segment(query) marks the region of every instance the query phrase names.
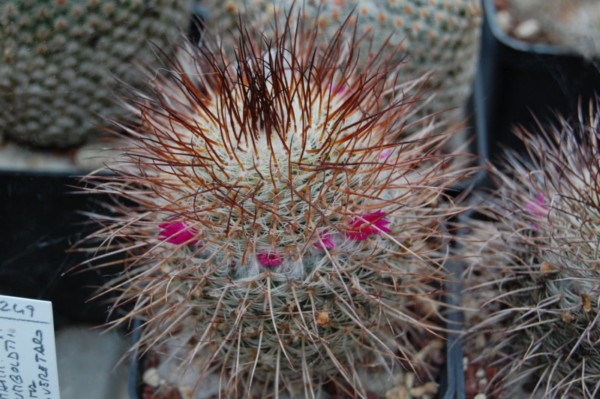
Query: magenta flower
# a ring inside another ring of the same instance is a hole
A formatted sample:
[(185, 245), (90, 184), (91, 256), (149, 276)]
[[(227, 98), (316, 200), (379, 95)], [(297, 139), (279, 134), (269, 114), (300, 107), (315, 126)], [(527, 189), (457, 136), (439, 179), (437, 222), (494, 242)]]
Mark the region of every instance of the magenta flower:
[(265, 267), (276, 267), (280, 265), (283, 261), (283, 256), (275, 252), (264, 251), (258, 253), (257, 256), (258, 261)]
[(179, 221), (167, 221), (159, 224), (160, 233), (159, 231), (159, 238), (169, 243), (179, 245), (185, 244), (190, 245), (194, 245), (199, 241), (195, 238), (198, 232), (195, 228), (188, 226), (185, 222)]
[[(535, 218), (540, 219), (546, 216), (548, 212), (548, 208), (545, 202), (545, 198), (542, 193), (537, 192), (535, 201), (529, 199), (525, 204), (525, 209)], [(532, 228), (539, 231), (540, 227), (537, 222), (532, 222)]]
[(349, 229), (345, 233), (346, 237), (351, 240), (358, 241), (364, 241), (371, 235), (376, 234), (380, 234), (383, 232), (388, 233), (392, 231), (387, 227), (391, 222), (385, 219), (386, 213), (382, 211), (374, 211), (355, 218), (350, 222)]
[(335, 247), (335, 243), (333, 241), (329, 232), (328, 231), (324, 231), (320, 233), (319, 233), (317, 242), (314, 243), (313, 246), (318, 249), (323, 249), (321, 250), (328, 249), (326, 250), (332, 249)]

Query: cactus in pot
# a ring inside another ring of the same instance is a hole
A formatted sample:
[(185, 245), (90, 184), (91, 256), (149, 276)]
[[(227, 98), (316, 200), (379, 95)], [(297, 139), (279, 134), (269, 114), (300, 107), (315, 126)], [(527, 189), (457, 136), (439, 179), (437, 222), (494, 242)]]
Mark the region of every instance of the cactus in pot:
[[(316, 20), (327, 39), (335, 34), (337, 26), (349, 16), (357, 20), (357, 35), (372, 35), (372, 43), (365, 41), (361, 47), (359, 64), (363, 67), (384, 42), (389, 42), (400, 49), (393, 57), (393, 61), (398, 63), (405, 79), (428, 76), (423, 85), (423, 92), (428, 98), (422, 102), (421, 110), (417, 115), (428, 121), (435, 112), (445, 123), (459, 125), (465, 120), (464, 107), (471, 90), (479, 48), (481, 17), (480, 0), (403, 0), (389, 1), (367, 0), (335, 1), (313, 0), (273, 2), (266, 0), (249, 0), (238, 2), (227, 0), (204, 0), (200, 2), (208, 11), (207, 27), (216, 32), (225, 32), (233, 27), (241, 15), (252, 20), (255, 25), (267, 28), (271, 26), (273, 14), (283, 16), (290, 5), (295, 3), (302, 7), (303, 15), (309, 20)], [(457, 148), (465, 141), (456, 136), (451, 147)]]
[(80, 144), (99, 133), (99, 125), (105, 124), (107, 119), (123, 118), (129, 115), (116, 103), (115, 94), (118, 79), (131, 84), (140, 85), (145, 77), (135, 68), (136, 63), (149, 64), (157, 58), (151, 44), (164, 48), (173, 43), (189, 23), (191, 1), (158, 0), (146, 1), (77, 0), (15, 1), (11, 0), (0, 3), (0, 125), (5, 136), (35, 146), (68, 147)]
[[(298, 21), (293, 12), (272, 36), (262, 36), (250, 28), (241, 30), (235, 50), (210, 46), (189, 50), (188, 56), (173, 65), (170, 73), (155, 80), (151, 91), (130, 102), (143, 122), (127, 129), (134, 140), (124, 159), (116, 160), (110, 167), (117, 177), (89, 177), (95, 183), (94, 192), (112, 193), (117, 198), (111, 209), (121, 217), (96, 217), (106, 226), (91, 238), (102, 238), (105, 251), (130, 253), (123, 272), (107, 290), (120, 296), (117, 305), (130, 305), (120, 322), (126, 323), (137, 317), (144, 323), (139, 348), (166, 353), (180, 368), (171, 381), (176, 384), (187, 370), (198, 370), (189, 388), (200, 396), (211, 378), (218, 380), (216, 393), (230, 397), (259, 395), (317, 396), (326, 383), (351, 396), (367, 397), (366, 381), (358, 376), (365, 371), (403, 367), (428, 371), (419, 352), (442, 331), (440, 294), (447, 277), (444, 221), (461, 210), (453, 201), (446, 201), (444, 191), (466, 175), (440, 149), (449, 134), (432, 123), (428, 129), (404, 135), (405, 123), (411, 112), (411, 97), (405, 97), (406, 85), (397, 80), (397, 67), (387, 56), (398, 49), (386, 46), (367, 67), (356, 70), (357, 42), (344, 42), (346, 25), (335, 34), (326, 49), (318, 45), (318, 25)], [(125, 206), (122, 200), (133, 201), (137, 206)]]
[(463, 255), (471, 257), (465, 278), (470, 288), (465, 294), (475, 312), (470, 315), (472, 338), (466, 340), (468, 353), (480, 353), (479, 363), (485, 363), (491, 374), (479, 389), (492, 397), (526, 397), (561, 398), (565, 397), (594, 398), (600, 393), (600, 271), (598, 267), (600, 238), (600, 116), (597, 103), (580, 112), (577, 122), (562, 120), (560, 125), (536, 135), (521, 131), (520, 136), (526, 145), (530, 161), (515, 155), (510, 155), (503, 169), (492, 169), (491, 174), (499, 188), (487, 201), (481, 212), (486, 217), (470, 220), (470, 232), (464, 240)]

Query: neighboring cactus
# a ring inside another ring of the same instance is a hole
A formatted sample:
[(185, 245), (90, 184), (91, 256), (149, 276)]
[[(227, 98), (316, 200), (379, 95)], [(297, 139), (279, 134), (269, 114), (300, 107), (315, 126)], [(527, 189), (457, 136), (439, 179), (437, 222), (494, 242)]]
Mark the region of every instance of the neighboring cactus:
[(571, 49), (589, 59), (600, 58), (600, 2), (596, 0), (509, 0), (508, 4), (521, 19), (534, 19), (539, 21), (542, 29), (552, 43)]
[[(366, 40), (361, 49), (360, 62), (363, 66), (378, 48), (388, 40), (400, 50), (392, 55), (393, 61), (401, 64), (400, 72), (404, 78), (416, 78), (427, 74), (429, 78), (423, 93), (424, 97), (434, 96), (418, 115), (425, 116), (444, 111), (439, 117), (451, 124), (462, 123), (465, 119), (464, 106), (470, 93), (478, 54), (481, 18), (480, 0), (403, 0), (389, 1), (367, 0), (344, 0), (340, 1), (310, 0), (301, 1), (287, 0), (279, 3), (268, 0), (249, 0), (238, 2), (227, 0), (205, 0), (201, 2), (209, 12), (208, 28), (222, 34), (238, 20), (238, 13), (254, 20), (256, 25), (266, 28), (272, 26), (273, 14), (281, 15), (293, 3), (301, 5), (306, 16), (313, 21), (316, 17), (323, 35), (322, 42), (326, 43), (335, 33), (338, 25), (356, 9), (358, 36), (369, 34), (373, 36), (372, 49)], [(461, 144), (456, 140), (455, 147)]]
[(487, 335), (485, 348), (473, 348), (474, 339), (466, 340), (469, 353), (481, 351), (485, 364), (500, 368), (496, 377), (490, 380), (486, 393), (498, 397), (515, 397), (512, 389), (522, 386), (545, 398), (597, 398), (600, 393), (600, 252), (600, 114), (590, 106), (589, 116), (580, 116), (579, 124), (575, 126), (563, 121), (561, 126), (540, 136), (522, 134), (532, 161), (525, 161), (515, 156), (511, 157), (505, 172), (494, 169), (492, 173), (500, 189), (487, 200), (488, 206), (483, 213), (489, 221), (472, 220), (472, 230), (465, 243), (466, 254), (472, 257), (471, 266), (464, 280), (468, 286), (477, 280), (481, 285), (465, 292), (465, 298), (483, 304), (483, 311), (476, 308), (472, 320), (479, 319), (480, 324), (472, 327), (472, 332), (480, 337)]
[(187, 0), (118, 1), (100, 0), (57, 0), (51, 1), (11, 0), (0, 3), (0, 132), (19, 141), (39, 146), (65, 147), (79, 144), (98, 131), (98, 124), (106, 124), (106, 120), (127, 115), (115, 102), (116, 79), (120, 79), (130, 84), (140, 84), (145, 78), (136, 67), (137, 63), (149, 65), (157, 58), (152, 46), (167, 49), (188, 26), (191, 2)]
[(326, 381), (354, 396), (367, 396), (358, 372), (395, 366), (427, 368), (415, 353), (430, 342), (441, 325), (439, 296), (446, 278), (444, 222), (460, 209), (451, 201), (445, 202), (444, 191), (464, 177), (466, 170), (454, 170), (452, 156), (441, 154), (441, 146), (450, 134), (438, 132), (436, 124), (408, 136), (402, 132), (412, 104), (395, 78), (396, 65), (382, 57), (398, 49), (388, 46), (361, 71), (356, 71), (356, 42), (342, 44), (343, 30), (333, 36), (327, 48), (320, 47), (316, 29), (300, 24), (291, 26), (288, 19), (275, 36), (264, 37), (243, 28), (232, 59), (232, 49), (194, 51), (166, 77), (156, 77), (152, 95), (142, 95), (131, 103), (139, 112), (143, 125), (129, 129), (133, 140), (127, 158), (115, 161), (111, 168), (118, 177), (89, 177), (97, 184), (95, 189), (138, 204), (130, 208), (117, 202), (111, 209), (123, 216), (100, 221), (107, 227), (98, 233), (108, 251), (129, 252), (124, 274), (115, 280), (111, 290), (122, 294), (119, 303), (132, 305), (121, 323), (139, 317), (144, 324), (140, 348), (164, 351), (172, 342), (180, 348), (173, 356), (182, 356), (180, 372), (199, 363), (201, 371), (192, 387), (203, 391), (202, 378), (216, 372), (224, 397), (251, 396), (257, 389), (264, 398), (289, 390), (293, 397), (312, 397)]

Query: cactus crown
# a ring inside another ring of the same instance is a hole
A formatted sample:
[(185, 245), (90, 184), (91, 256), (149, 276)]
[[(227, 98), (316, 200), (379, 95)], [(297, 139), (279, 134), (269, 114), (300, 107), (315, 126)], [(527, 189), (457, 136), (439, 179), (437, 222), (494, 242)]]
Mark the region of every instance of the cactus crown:
[(441, 229), (444, 220), (458, 209), (442, 202), (444, 190), (465, 175), (453, 170), (441, 147), (448, 134), (432, 134), (432, 128), (405, 135), (404, 124), (411, 111), (393, 65), (382, 50), (366, 69), (356, 70), (357, 41), (344, 39), (344, 26), (325, 49), (317, 45), (318, 28), (290, 16), (271, 38), (242, 28), (233, 59), (227, 49), (191, 49), (168, 75), (156, 78), (152, 95), (141, 95), (131, 103), (141, 116), (142, 126), (127, 128), (136, 143), (128, 152), (129, 162), (115, 162), (112, 166), (118, 177), (98, 178), (95, 190), (134, 200), (139, 207), (113, 206), (123, 216), (105, 220), (106, 228), (98, 233), (109, 250), (130, 252), (125, 273), (115, 281), (111, 290), (121, 292), (120, 303), (136, 303), (121, 322), (138, 316), (146, 321), (141, 347), (169, 341), (169, 336), (183, 337), (188, 365), (200, 361), (203, 373), (218, 368), (230, 381), (222, 387), (230, 396), (258, 381), (279, 390), (313, 392), (320, 384), (331, 380), (358, 395), (366, 395), (356, 371), (372, 362), (397, 364), (401, 359), (420, 367), (416, 354), (423, 332), (434, 330), (439, 317), (436, 296), (445, 275), (442, 267), (445, 255)]
[[(462, 109), (470, 92), (478, 52), (481, 17), (480, 0), (402, 0), (390, 1), (368, 0), (340, 0), (336, 1), (318, 0), (288, 0), (277, 2), (266, 0), (204, 0), (203, 4), (209, 10), (208, 28), (221, 32), (235, 25), (239, 13), (253, 24), (269, 29), (273, 15), (282, 16), (293, 3), (301, 7), (302, 18), (317, 20), (324, 38), (331, 38), (336, 31), (338, 25), (348, 18), (356, 21), (358, 35), (372, 35), (375, 50), (387, 41), (401, 49), (391, 56), (400, 66), (404, 78), (416, 78), (428, 74), (428, 79), (423, 81), (423, 92), (428, 98), (418, 116), (430, 119), (432, 113), (441, 113), (440, 118), (454, 124), (462, 123), (464, 117)], [(365, 41), (361, 49), (359, 68), (370, 58), (371, 50)]]

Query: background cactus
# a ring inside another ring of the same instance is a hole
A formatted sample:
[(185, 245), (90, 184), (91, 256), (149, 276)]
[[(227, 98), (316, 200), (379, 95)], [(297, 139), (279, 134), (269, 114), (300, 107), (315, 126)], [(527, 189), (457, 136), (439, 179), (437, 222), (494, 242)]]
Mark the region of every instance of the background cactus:
[(143, 1), (139, 0), (114, 1), (106, 0), (55, 0), (51, 1), (11, 0), (0, 3), (0, 127), (6, 136), (35, 145), (65, 147), (79, 144), (98, 131), (98, 124), (106, 123), (106, 118), (112, 119), (126, 115), (123, 108), (115, 104), (116, 77), (130, 84), (140, 84), (143, 78), (135, 64), (139, 62), (148, 66), (157, 59), (151, 44), (166, 50), (188, 26), (190, 1), (168, 0)]
[(552, 43), (568, 48), (579, 53), (589, 59), (600, 57), (600, 2), (593, 0), (575, 0), (571, 1), (555, 0), (508, 0), (508, 4), (521, 19), (534, 19), (539, 21), (542, 29)]
[[(599, 252), (600, 238), (600, 117), (596, 107), (590, 107), (586, 116), (583, 112), (576, 124), (563, 121), (561, 125), (539, 136), (520, 132), (531, 158), (530, 162), (511, 155), (504, 171), (495, 169), (491, 172), (499, 188), (487, 202), (483, 213), (489, 220), (474, 220), (464, 249), (473, 259), (464, 281), (480, 283), (464, 295), (483, 307), (472, 314), (473, 333), (481, 339), (466, 339), (470, 353), (482, 352), (482, 363), (500, 369), (495, 378), (490, 380), (486, 390), (495, 397), (508, 397), (524, 385), (536, 395), (546, 398), (572, 397), (583, 398), (597, 397), (600, 390), (600, 315), (599, 309), (600, 285)], [(473, 347), (479, 340), (481, 347)]]
[[(440, 294), (445, 278), (444, 220), (459, 211), (457, 206), (444, 200), (444, 191), (464, 177), (466, 170), (455, 170), (450, 161), (456, 157), (441, 154), (441, 147), (448, 136), (435, 125), (407, 136), (402, 132), (412, 107), (401, 82), (394, 79), (396, 67), (387, 56), (398, 50), (388, 46), (362, 70), (356, 70), (356, 42), (343, 47), (343, 30), (334, 35), (327, 48), (320, 47), (316, 27), (286, 23), (272, 36), (261, 37), (250, 28), (241, 30), (233, 59), (231, 49), (193, 51), (165, 77), (154, 80), (153, 94), (142, 94), (132, 102), (144, 124), (128, 130), (134, 141), (126, 159), (115, 160), (111, 168), (119, 177), (89, 177), (97, 183), (92, 191), (112, 193), (118, 198), (111, 209), (122, 217), (97, 217), (106, 227), (94, 236), (102, 239), (106, 250), (130, 252), (123, 275), (115, 280), (110, 291), (120, 292), (120, 303), (132, 308), (120, 321), (142, 318), (144, 325), (140, 348), (169, 351), (179, 366), (176, 382), (188, 367), (200, 367), (191, 388), (206, 392), (206, 383), (198, 380), (213, 373), (226, 397), (249, 396), (263, 388), (262, 396), (278, 396), (283, 390), (299, 396), (315, 397), (326, 381), (350, 395), (367, 396), (358, 372), (402, 366), (427, 371), (427, 365), (416, 353), (432, 341), (440, 327)], [(136, 207), (121, 205), (124, 199), (135, 201)]]
[[(398, 0), (394, 1), (362, 0), (321, 1), (317, 0), (295, 1), (303, 7), (304, 15), (311, 20), (317, 20), (324, 36), (321, 42), (326, 43), (335, 33), (338, 25), (354, 11), (358, 11), (350, 18), (357, 18), (357, 36), (368, 34), (372, 36), (372, 46), (366, 40), (361, 48), (360, 63), (364, 66), (375, 51), (387, 40), (398, 49), (392, 56), (394, 62), (401, 64), (400, 72), (404, 79), (429, 75), (422, 93), (424, 105), (418, 115), (430, 122), (432, 114), (443, 112), (438, 116), (449, 124), (459, 124), (465, 120), (464, 106), (470, 93), (478, 54), (481, 18), (480, 0)], [(200, 2), (209, 11), (208, 28), (218, 33), (225, 32), (233, 26), (238, 19), (238, 13), (253, 20), (255, 24), (264, 28), (271, 26), (274, 14), (282, 15), (294, 1), (273, 2), (268, 0), (250, 0), (239, 2), (228, 0), (204, 0)], [(451, 147), (462, 145), (463, 138), (457, 138)]]

